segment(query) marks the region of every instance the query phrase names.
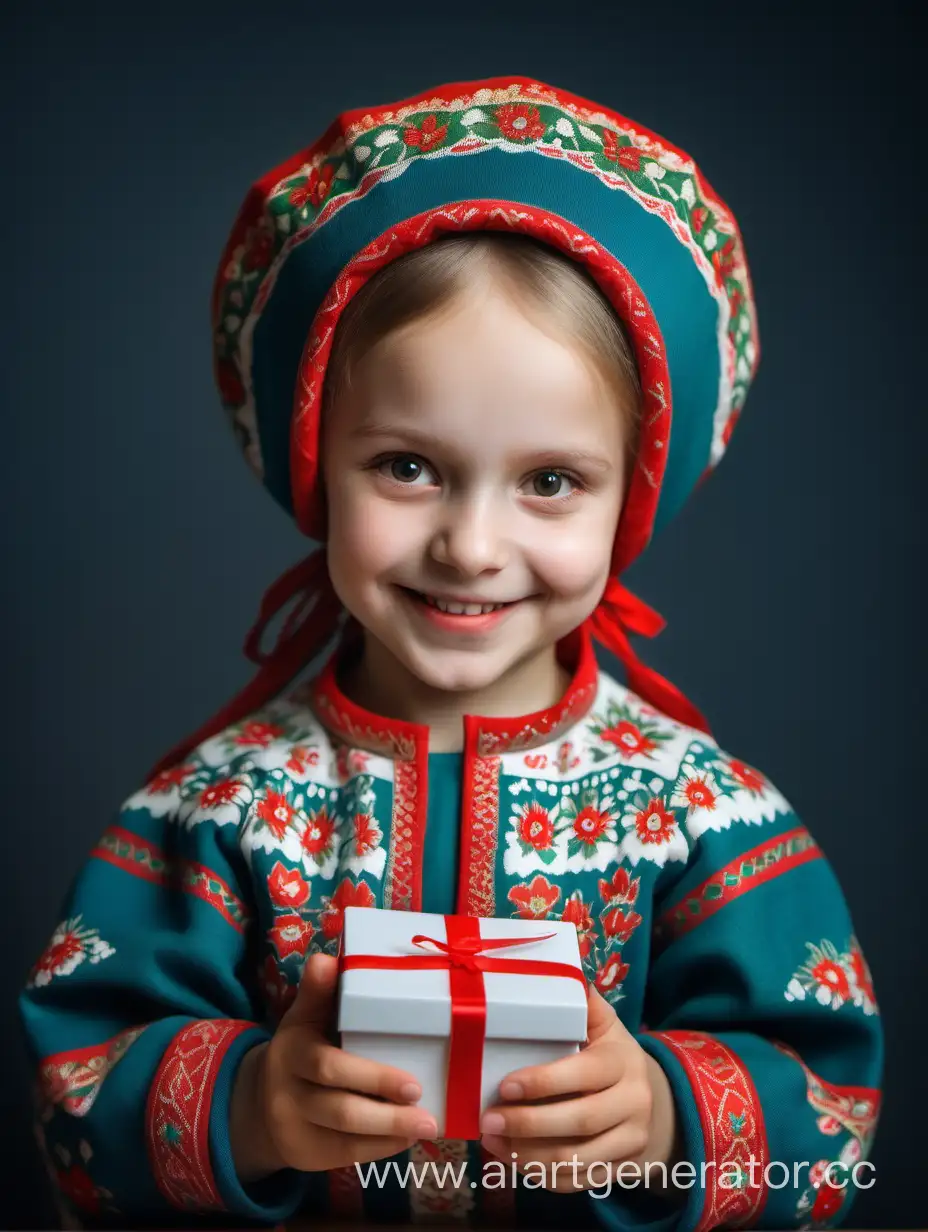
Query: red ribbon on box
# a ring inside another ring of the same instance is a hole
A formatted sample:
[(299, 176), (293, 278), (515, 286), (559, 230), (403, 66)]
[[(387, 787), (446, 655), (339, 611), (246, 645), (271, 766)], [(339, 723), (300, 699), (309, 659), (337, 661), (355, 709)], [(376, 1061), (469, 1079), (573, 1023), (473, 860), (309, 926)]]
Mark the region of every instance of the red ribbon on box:
[(553, 937), (555, 933), (526, 937), (504, 938), (481, 938), (477, 917), (445, 915), (447, 943), (418, 933), (410, 940), (419, 947), (434, 946), (441, 953), (392, 956), (365, 954), (340, 956), (341, 970), (366, 969), (447, 970), (449, 974), (451, 1009), (451, 1026), (446, 1094), (444, 1138), (474, 1140), (480, 1137), (479, 1129), (487, 1003), (483, 972), (553, 976), (576, 979), (586, 988), (586, 979), (580, 969), (567, 963), (487, 957), (481, 951), (523, 945)]

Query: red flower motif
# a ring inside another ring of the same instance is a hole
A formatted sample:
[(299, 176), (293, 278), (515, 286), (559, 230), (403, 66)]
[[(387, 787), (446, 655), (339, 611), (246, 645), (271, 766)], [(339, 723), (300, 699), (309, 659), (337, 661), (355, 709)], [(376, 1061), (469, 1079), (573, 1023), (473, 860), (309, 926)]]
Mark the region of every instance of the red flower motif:
[(329, 816), (326, 806), (324, 804), (315, 815), (311, 815), (301, 839), (301, 844), (304, 851), (314, 858), (327, 852), (330, 847), (335, 827), (334, 819)]
[(334, 165), (328, 164), (323, 167), (321, 172), (314, 168), (302, 183), (291, 190), (288, 199), (290, 203), (298, 208), (302, 208), (309, 203), (315, 206), (321, 205), (328, 194), (331, 186), (335, 169)]
[(611, 129), (605, 129), (603, 133), (604, 141), (603, 155), (609, 160), (629, 170), (636, 172), (640, 171), (642, 153), (636, 146), (620, 144), (617, 136)]
[(537, 140), (544, 136), (546, 128), (537, 109), (525, 103), (502, 105), (496, 112), (496, 122), (503, 135), (508, 139), (514, 141), (524, 141)]
[(602, 836), (610, 823), (611, 817), (609, 811), (601, 811), (593, 807), (589, 806), (580, 810), (574, 822), (573, 828), (575, 837), (580, 841), (589, 845), (594, 845)]
[(365, 814), (357, 813), (354, 818), (354, 841), (356, 854), (360, 857), (370, 853), (378, 847), (381, 836), (380, 830), (374, 823), (371, 814)]
[(817, 983), (846, 1000), (850, 999), (851, 992), (847, 974), (841, 965), (826, 958), (817, 963), (811, 970), (812, 977)]
[(53, 975), (67, 962), (83, 953), (83, 943), (74, 931), (66, 933), (62, 939), (47, 947), (37, 962), (34, 971), (46, 971)]
[(257, 814), (278, 841), (282, 840), (293, 819), (294, 810), (282, 793), (269, 789), (267, 793), (267, 798), (258, 803)]
[(315, 766), (318, 762), (318, 752), (314, 749), (307, 749), (301, 746), (293, 746), (290, 751), (290, 757), (286, 764), (286, 768), (297, 774), (303, 775), (308, 767)]
[(553, 838), (553, 824), (547, 810), (538, 804), (532, 804), (526, 810), (519, 823), (518, 831), (520, 839), (537, 850), (550, 848)]
[(846, 1190), (829, 1183), (829, 1179), (825, 1179), (818, 1191), (809, 1217), (816, 1223), (823, 1222), (832, 1218), (838, 1213), (844, 1202)]
[(435, 115), (429, 115), (424, 118), (420, 129), (411, 124), (405, 128), (403, 135), (404, 143), (409, 147), (427, 150), (443, 141), (448, 131), (447, 125), (439, 126)]
[(715, 809), (716, 795), (708, 785), (704, 777), (697, 777), (687, 781), (683, 791), (689, 803), (689, 808), (700, 808), (711, 810)]
[(526, 767), (530, 769), (535, 769), (544, 768), (547, 763), (547, 756), (544, 754), (526, 754), (524, 760)]
[(295, 953), (303, 955), (314, 932), (312, 925), (297, 914), (289, 914), (277, 917), (268, 935), (282, 960)]
[(291, 984), (285, 979), (272, 955), (268, 955), (260, 974), (261, 987), (265, 997), (266, 1004), (273, 1010), (275, 1018), (279, 1020), (289, 1008), (295, 999), (297, 991), (296, 985)]
[(375, 898), (369, 886), (363, 880), (356, 884), (349, 878), (345, 878), (338, 886), (328, 902), (328, 906), (321, 916), (321, 925), (324, 936), (328, 938), (338, 937), (342, 930), (344, 909), (349, 906), (368, 907), (374, 906)]
[(629, 971), (629, 965), (623, 962), (618, 955), (612, 955), (597, 973), (594, 980), (595, 986), (602, 994), (620, 986), (627, 976)]
[(77, 1164), (67, 1169), (56, 1169), (58, 1187), (66, 1198), (79, 1209), (95, 1214), (99, 1213), (101, 1209), (100, 1193), (87, 1172)]
[(630, 906), (637, 901), (640, 878), (631, 878), (626, 868), (619, 866), (610, 880), (600, 879), (599, 884), (599, 893), (604, 903), (622, 903)]
[(635, 825), (638, 838), (642, 843), (658, 844), (668, 842), (672, 839), (675, 826), (675, 820), (673, 814), (665, 806), (663, 801), (659, 798), (652, 798), (645, 809), (637, 813), (635, 819)]
[(173, 787), (180, 786), (186, 776), (195, 770), (195, 766), (187, 764), (172, 767), (162, 771), (151, 780), (147, 789), (149, 794), (161, 794), (169, 792)]
[(607, 936), (617, 938), (620, 944), (625, 944), (642, 921), (642, 916), (634, 911), (627, 914), (618, 908), (614, 908), (603, 914), (603, 927)]
[(523, 884), (510, 889), (507, 897), (517, 908), (516, 914), (518, 918), (535, 919), (544, 919), (554, 907), (561, 895), (560, 888), (549, 883), (543, 875), (537, 875), (529, 885)]
[(199, 795), (199, 806), (204, 809), (212, 809), (227, 804), (232, 804), (237, 801), (239, 792), (242, 785), (240, 781), (235, 779), (224, 779), (207, 786)]
[(266, 749), (275, 739), (284, 733), (284, 728), (272, 724), (255, 721), (251, 721), (245, 724), (240, 733), (234, 738), (233, 743), (240, 746), (257, 745)]
[(728, 770), (732, 777), (743, 787), (754, 792), (759, 792), (764, 788), (765, 780), (761, 774), (740, 760), (732, 759), (729, 763)]
[(605, 741), (610, 742), (630, 756), (648, 754), (657, 747), (656, 742), (645, 736), (637, 726), (627, 721), (622, 721), (614, 727), (600, 732), (600, 738)]
[(867, 999), (875, 1005), (876, 1001), (871, 975), (867, 964), (862, 952), (856, 945), (852, 944), (849, 956), (854, 978), (858, 987)]
[(561, 917), (562, 921), (574, 924), (577, 929), (579, 949), (581, 957), (587, 957), (592, 947), (592, 939), (590, 935), (593, 927), (593, 923), (588, 906), (583, 902), (582, 895), (578, 893), (566, 903)]
[(692, 228), (695, 234), (701, 233), (708, 219), (708, 212), (706, 208), (701, 206), (694, 206), (690, 212), (690, 219)]
[(729, 237), (721, 248), (712, 251), (711, 258), (716, 274), (716, 279), (720, 287), (724, 286), (725, 279), (731, 274), (734, 267), (734, 239)]
[(363, 773), (369, 759), (369, 754), (357, 749), (352, 749), (344, 745), (339, 745), (336, 750), (336, 770), (340, 781), (344, 782), (353, 774)]
[(280, 861), (276, 862), (268, 880), (268, 888), (271, 899), (276, 906), (293, 908), (304, 905), (310, 897), (310, 884), (296, 868), (287, 869)]

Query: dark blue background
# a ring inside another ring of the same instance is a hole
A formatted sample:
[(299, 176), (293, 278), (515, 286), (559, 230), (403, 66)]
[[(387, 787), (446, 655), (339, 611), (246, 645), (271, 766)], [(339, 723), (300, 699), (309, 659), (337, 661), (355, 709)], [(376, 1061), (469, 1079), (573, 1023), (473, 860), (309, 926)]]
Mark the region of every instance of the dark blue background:
[(2, 1011), (4, 1148), (0, 1219), (7, 1227), (39, 1227), (50, 1220), (27, 1127), (27, 1071), (13, 1005), (29, 966), (48, 940), (69, 881), (103, 827), (152, 762), (248, 679), (239, 648), (264, 589), (306, 546), (240, 461), (211, 384), (208, 298), (219, 251), (249, 182), (314, 138), (339, 110), (386, 103), (440, 82), (522, 72), (620, 109), (690, 151), (741, 221), (756, 285), (763, 349), (762, 367), (728, 458), (627, 579), (669, 618), (670, 629), (644, 654), (707, 711), (722, 745), (768, 772), (814, 833), (839, 874), (874, 975), (888, 1035), (885, 1111), (873, 1154), (878, 1184), (857, 1200), (853, 1226), (914, 1227), (927, 1210), (917, 1138), (927, 1100), (920, 998), (927, 966), (917, 931), (924, 847), (923, 656), (916, 626), (925, 538), (920, 486), (925, 441), (918, 286), (924, 284), (916, 174), (924, 159), (913, 117), (925, 70), (915, 57), (914, 5), (710, 3), (392, 6), (374, 16), (358, 7), (228, 2), (223, 5), (28, 4), (6, 11), (3, 34), (3, 374), (2, 527), (4, 549)]

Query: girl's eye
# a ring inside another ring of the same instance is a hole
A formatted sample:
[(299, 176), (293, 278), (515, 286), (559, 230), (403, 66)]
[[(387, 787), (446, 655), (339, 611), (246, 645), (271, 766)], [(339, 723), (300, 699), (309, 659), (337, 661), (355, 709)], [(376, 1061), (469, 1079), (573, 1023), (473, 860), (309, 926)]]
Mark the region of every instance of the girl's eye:
[(572, 483), (578, 489), (581, 485), (566, 473), (552, 469), (547, 469), (537, 473), (534, 479), (534, 494), (543, 498), (549, 498), (566, 497), (568, 500), (573, 493), (565, 493), (563, 486), (566, 483)]
[(389, 467), (388, 477), (406, 486), (411, 486), (424, 474), (428, 472), (428, 468), (413, 455), (399, 454), (383, 459), (377, 464), (377, 468), (383, 472), (383, 467)]

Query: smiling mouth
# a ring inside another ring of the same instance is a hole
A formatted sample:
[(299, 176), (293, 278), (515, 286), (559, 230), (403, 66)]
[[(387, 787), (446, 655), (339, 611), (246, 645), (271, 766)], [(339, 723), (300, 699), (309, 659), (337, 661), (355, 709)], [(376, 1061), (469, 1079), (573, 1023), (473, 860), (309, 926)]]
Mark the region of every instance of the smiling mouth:
[(473, 616), (486, 615), (501, 609), (512, 606), (520, 600), (503, 603), (487, 603), (483, 604), (454, 602), (438, 599), (425, 593), (406, 587), (400, 587), (404, 592), (414, 599), (426, 605), (451, 615)]

